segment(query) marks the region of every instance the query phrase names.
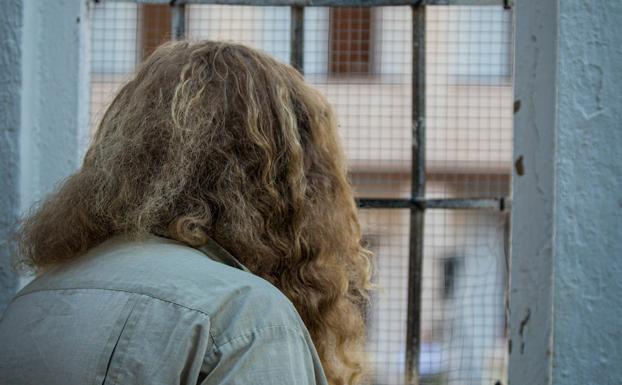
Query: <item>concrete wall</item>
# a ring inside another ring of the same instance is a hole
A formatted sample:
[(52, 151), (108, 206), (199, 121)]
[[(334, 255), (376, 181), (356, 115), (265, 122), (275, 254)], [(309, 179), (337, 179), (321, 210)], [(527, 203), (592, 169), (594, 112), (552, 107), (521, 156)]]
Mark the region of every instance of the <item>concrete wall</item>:
[(17, 286), (17, 280), (10, 267), (10, 251), (6, 240), (10, 228), (16, 221), (19, 209), (19, 148), (21, 85), (21, 53), (22, 1), (12, 1), (0, 7), (0, 197), (0, 261), (0, 315), (15, 291)]
[(622, 131), (622, 22), (622, 1), (605, 1), (566, 0), (559, 3), (558, 94), (558, 110), (556, 144), (555, 222), (554, 297), (553, 364), (553, 383), (562, 385), (609, 384), (621, 383), (622, 375)]
[(553, 282), (552, 277), (554, 228), (553, 224), (556, 103), (557, 45), (557, 2), (532, 0), (515, 2), (515, 71), (514, 166), (512, 178), (511, 255), (509, 301), (510, 312), (509, 331), (509, 356), (508, 379), (510, 385), (547, 385), (551, 383), (552, 321), (553, 314), (552, 299)]
[(0, 138), (0, 160), (3, 174), (0, 183), (0, 229), (0, 315), (20, 283), (9, 267), (10, 250), (6, 246), (6, 236), (21, 214), (55, 188), (58, 182), (67, 176), (79, 166), (88, 136), (88, 65), (86, 61), (89, 37), (87, 0), (65, 0), (61, 1), (10, 1), (0, 7), (0, 122), (2, 131)]
[(21, 183), (22, 209), (26, 209), (54, 188), (61, 179), (67, 176), (78, 167), (85, 143), (88, 139), (88, 67), (86, 55), (89, 34), (87, 8), (87, 0), (66, 0), (62, 1), (28, 1), (24, 3), (22, 124), (21, 131)]
[(622, 376), (621, 320), (622, 316), (622, 261), (622, 194), (621, 131), (622, 107), (620, 63), (622, 58), (622, 3), (573, 0), (550, 2), (533, 0), (516, 2), (516, 103), (514, 157), (511, 283), (510, 290), (510, 355), (509, 384), (617, 384)]

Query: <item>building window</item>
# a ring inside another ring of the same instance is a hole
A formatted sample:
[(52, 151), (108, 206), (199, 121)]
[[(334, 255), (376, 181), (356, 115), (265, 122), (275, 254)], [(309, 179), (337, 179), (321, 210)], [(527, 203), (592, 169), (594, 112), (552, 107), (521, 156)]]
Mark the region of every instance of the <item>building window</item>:
[(364, 74), (370, 74), (372, 70), (372, 9), (369, 7), (336, 7), (330, 9), (330, 27), (329, 34), (330, 38), (329, 55), (329, 73), (335, 75)]
[(171, 7), (167, 4), (142, 4), (140, 8), (140, 20), (139, 24), (140, 36), (140, 48), (141, 58), (143, 59), (150, 55), (157, 47), (165, 42), (170, 40), (171, 36)]

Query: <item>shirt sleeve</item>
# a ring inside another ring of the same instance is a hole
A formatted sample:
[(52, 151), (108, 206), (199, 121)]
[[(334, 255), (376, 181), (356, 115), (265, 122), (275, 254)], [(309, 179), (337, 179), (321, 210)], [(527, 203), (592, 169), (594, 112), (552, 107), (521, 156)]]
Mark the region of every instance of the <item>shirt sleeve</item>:
[(301, 331), (287, 326), (274, 326), (254, 330), (229, 340), (219, 345), (215, 345), (205, 357), (205, 377), (200, 384), (209, 385), (328, 385), (317, 354), (309, 337)]

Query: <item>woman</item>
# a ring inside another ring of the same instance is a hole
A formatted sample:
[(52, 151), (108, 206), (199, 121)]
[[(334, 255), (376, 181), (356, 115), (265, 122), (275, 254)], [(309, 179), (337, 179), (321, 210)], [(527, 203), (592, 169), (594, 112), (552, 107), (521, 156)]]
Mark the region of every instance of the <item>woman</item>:
[(358, 384), (366, 378), (364, 311), (368, 303), (372, 266), (371, 253), (361, 245), (361, 233), (333, 111), (325, 99), (294, 69), (246, 46), (220, 42), (173, 42), (156, 49), (110, 104), (87, 152), (82, 167), (21, 224), (16, 242), (23, 263), (39, 272), (39, 276), (16, 296), (0, 323), (0, 382), (14, 385), (38, 383), (55, 384)]

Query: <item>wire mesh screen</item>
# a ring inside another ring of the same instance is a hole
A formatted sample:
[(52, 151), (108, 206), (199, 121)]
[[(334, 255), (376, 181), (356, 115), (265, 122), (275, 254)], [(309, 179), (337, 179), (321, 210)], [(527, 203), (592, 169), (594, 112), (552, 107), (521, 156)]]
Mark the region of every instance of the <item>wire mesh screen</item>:
[(408, 264), (409, 232), (408, 224), (409, 210), (382, 209), (360, 210), (360, 215), (369, 247), (379, 258), (379, 267), (376, 272), (374, 281), (381, 285), (381, 289), (373, 295), (371, 308), (369, 312), (367, 321), (368, 329), (368, 338), (367, 349), (371, 356), (373, 367), (373, 373), (372, 384), (404, 384), (406, 337), (406, 321), (407, 317), (406, 308), (408, 280), (407, 273)]
[(409, 7), (347, 8), (316, 9), (305, 19), (305, 25), (312, 30), (305, 34), (305, 74), (308, 80), (323, 92), (334, 106), (339, 116), (341, 137), (350, 161), (351, 176), (359, 197), (408, 197), (410, 192), (411, 136), (409, 128), (411, 124), (411, 31), (412, 25)]
[(171, 9), (167, 4), (139, 4), (131, 2), (99, 2), (94, 5), (92, 11), (91, 50), (91, 132), (95, 130), (105, 109), (118, 89), (129, 77), (133, 72), (137, 64), (161, 44), (171, 39)]
[[(341, 138), (350, 162), (350, 177), (358, 198), (411, 199), (413, 118), (412, 114), (413, 16), (410, 6), (375, 7), (307, 7), (304, 11), (304, 76), (330, 100), (339, 117)], [(495, 6), (427, 6), (425, 39), (427, 139), (426, 198), (476, 198), (503, 197), (509, 194), (512, 130), (511, 11)], [(505, 384), (506, 340), (505, 327), (506, 233), (507, 213), (498, 211), (458, 210), (426, 210), (425, 220), (420, 322), (419, 379), (421, 384)], [(359, 210), (366, 238), (378, 261), (374, 279), (382, 289), (375, 293), (368, 317), (368, 350), (372, 358), (373, 384), (404, 384), (406, 371), (409, 244), (413, 230), (409, 225), (411, 209), (380, 208)], [(93, 130), (118, 87), (131, 73), (137, 64), (159, 44), (171, 38), (171, 10), (168, 4), (99, 1), (92, 8), (91, 118)], [(292, 24), (290, 7), (191, 4), (185, 6), (185, 37), (192, 40), (205, 38), (237, 41), (265, 51), (284, 63), (290, 62)]]
[(504, 302), (505, 298), (506, 252), (504, 243), (506, 235), (506, 214), (486, 211), (446, 210), (434, 210), (426, 213), (422, 294), (422, 311), (420, 371), (423, 384), (488, 384), (505, 383), (505, 355), (507, 350), (506, 341)]
[(427, 132), (426, 145), (427, 165), (430, 181), (426, 194), (431, 197), (492, 197), (503, 196), (508, 193), (512, 146), (512, 77), (511, 12), (499, 6), (434, 6), (427, 9), (426, 54), (426, 114)]
[[(426, 30), (426, 171), (427, 177), (426, 198), (483, 198), (504, 197), (509, 195), (512, 152), (512, 12), (500, 6), (434, 6), (427, 9)], [(505, 286), (507, 266), (507, 213), (495, 211), (427, 210), (425, 220), (422, 294), (421, 359), (420, 370), (423, 384), (504, 384), (506, 375)]]

